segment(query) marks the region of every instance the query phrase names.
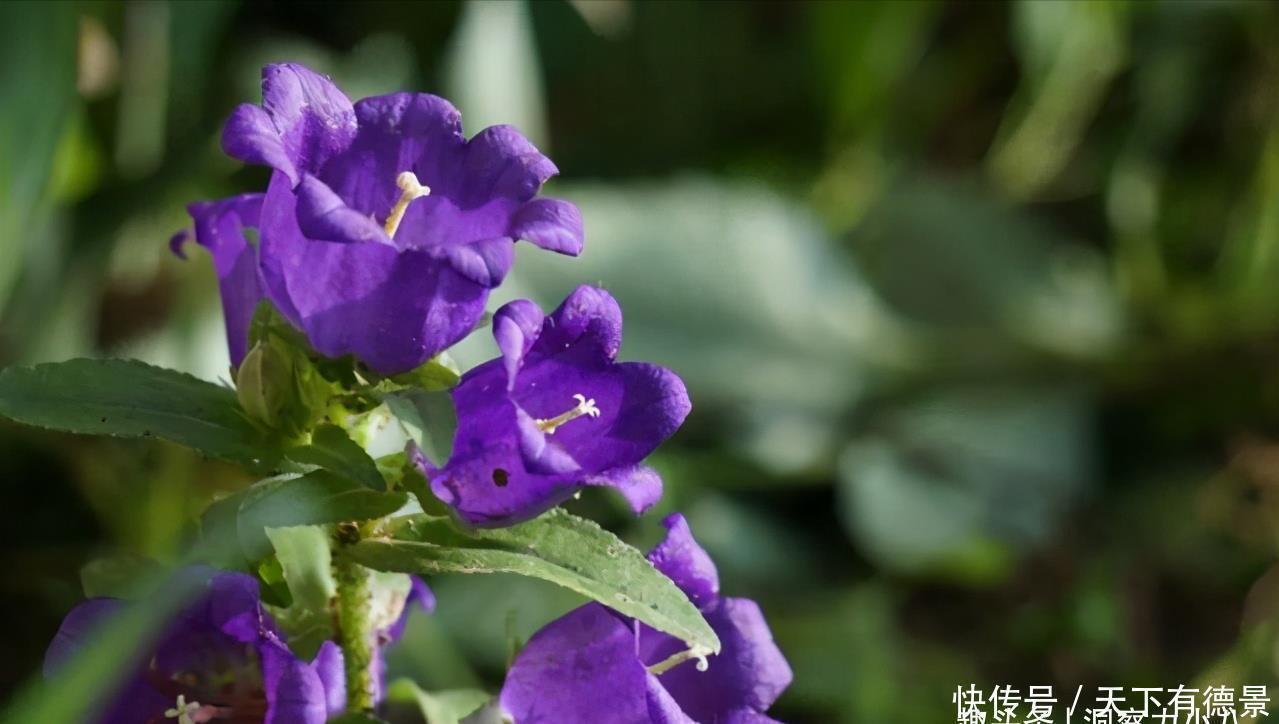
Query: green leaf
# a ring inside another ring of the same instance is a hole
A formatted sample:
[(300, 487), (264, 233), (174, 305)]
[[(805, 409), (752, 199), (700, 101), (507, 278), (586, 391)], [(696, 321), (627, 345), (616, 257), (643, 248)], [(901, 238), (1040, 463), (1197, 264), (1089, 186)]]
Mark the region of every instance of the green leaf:
[(239, 544), (238, 527), (238, 519), (240, 506), (249, 494), (249, 489), (244, 489), (213, 501), (201, 515), (199, 541), (193, 557), (217, 567), (230, 570), (251, 571), (251, 566)]
[(80, 577), (85, 596), (89, 598), (100, 597), (133, 598), (143, 584), (158, 577), (163, 571), (163, 567), (155, 561), (144, 556), (125, 554), (95, 560), (88, 563), (81, 569)]
[(434, 463), (442, 465), (451, 454), (452, 443), (457, 424), (456, 413), (451, 396), (446, 392), (429, 392), (421, 390), (404, 390), (385, 394), (381, 397), (407, 434)]
[(9, 368), (0, 373), (0, 415), (30, 425), (66, 432), (136, 438), (160, 438), (190, 447), (219, 458), (262, 468), (279, 455), (262, 434), (242, 413), (232, 390), (177, 372), (129, 360), (78, 359), (59, 363)]
[(386, 491), (386, 482), (374, 461), (363, 448), (351, 439), (344, 430), (334, 425), (326, 424), (318, 427), (312, 434), (310, 444), (289, 449), (286, 453), (287, 457), (296, 462), (318, 466), (356, 482), (366, 488), (379, 491)]
[[(40, 248), (40, 241), (48, 241), (38, 230), (49, 221), (51, 181), (55, 179), (60, 142), (79, 105), (76, 90), (77, 27), (81, 12), (69, 3), (0, 3), (0, 66), (6, 69), (0, 77), (0, 107), (24, 109), (0, 115), (0, 177), (0, 259), (0, 311), (4, 308), (20, 275), (31, 273), (33, 265), (23, 256)], [(82, 154), (73, 161), (85, 162)]]
[(448, 519), (418, 515), (402, 518), (390, 539), (366, 539), (348, 549), (355, 560), (373, 569), (411, 573), (512, 573), (546, 580), (570, 589), (709, 652), (719, 652), (718, 638), (683, 592), (659, 571), (638, 551), (592, 522), (555, 509), (533, 520), (509, 528), (471, 531), (460, 530)]
[(430, 392), (448, 390), (455, 386), (460, 378), (460, 370), (457, 364), (445, 351), (422, 365), (408, 372), (390, 377), (390, 382), (405, 387), (417, 388)]
[(334, 718), (329, 719), (327, 724), (388, 724), (385, 720), (369, 714), (363, 713), (346, 713)]
[(862, 551), (881, 567), (894, 571), (941, 574), (971, 582), (998, 580), (1007, 574), (1017, 554), (1048, 543), (1063, 513), (1072, 509), (1091, 481), (1097, 452), (1090, 436), (1091, 400), (1088, 390), (1057, 382), (1053, 387), (1010, 383), (1002, 385), (968, 384), (941, 388), (878, 414), (874, 434), (865, 435), (850, 444), (840, 457), (838, 499), (844, 525)]
[(267, 528), (265, 533), (274, 549), (293, 602), (286, 608), (272, 610), (275, 619), (288, 635), (289, 648), (300, 658), (308, 661), (314, 657), (322, 643), (334, 636), (334, 621), (330, 603), (336, 592), (336, 584), (332, 576), (329, 537), (324, 528), (317, 526), (295, 526), (283, 528)]
[(261, 481), (247, 490), (239, 508), (237, 530), (240, 543), (249, 560), (258, 560), (272, 550), (264, 528), (301, 526), (373, 519), (393, 513), (407, 502), (407, 494), (402, 492), (389, 493), (370, 490), (342, 477), (323, 470), (317, 470), (302, 476), (282, 476)]
[(484, 706), (493, 697), (485, 691), (474, 689), (457, 689), (426, 693), (414, 681), (407, 679), (400, 679), (393, 682), (387, 689), (387, 697), (390, 701), (416, 705), (428, 724), (458, 724), (461, 720)]

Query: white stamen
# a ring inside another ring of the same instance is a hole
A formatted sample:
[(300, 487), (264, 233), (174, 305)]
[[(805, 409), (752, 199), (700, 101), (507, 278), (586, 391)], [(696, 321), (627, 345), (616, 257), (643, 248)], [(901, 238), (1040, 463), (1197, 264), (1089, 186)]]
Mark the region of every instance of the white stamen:
[(430, 195), (430, 188), (420, 183), (414, 173), (410, 171), (403, 171), (396, 177), (396, 183), (401, 191), (401, 196), (393, 207), (384, 224), (384, 228), (389, 237), (393, 238), (410, 203), (416, 199)]
[(549, 435), (554, 433), (559, 427), (568, 422), (582, 416), (599, 417), (601, 413), (594, 399), (587, 399), (583, 394), (574, 394), (573, 398), (578, 402), (575, 407), (555, 417), (548, 419), (539, 419), (534, 422), (541, 431)]
[(186, 702), (184, 694), (179, 694), (176, 699), (176, 707), (167, 709), (164, 713), (166, 719), (171, 719), (175, 718), (178, 720), (177, 724), (195, 724), (192, 716), (201, 709), (201, 705), (197, 702)]
[(693, 659), (697, 661), (696, 667), (699, 672), (706, 672), (710, 666), (707, 658), (708, 650), (698, 647), (694, 647), (687, 650), (678, 652), (664, 660), (647, 668), (649, 672), (655, 675), (660, 675), (680, 664)]

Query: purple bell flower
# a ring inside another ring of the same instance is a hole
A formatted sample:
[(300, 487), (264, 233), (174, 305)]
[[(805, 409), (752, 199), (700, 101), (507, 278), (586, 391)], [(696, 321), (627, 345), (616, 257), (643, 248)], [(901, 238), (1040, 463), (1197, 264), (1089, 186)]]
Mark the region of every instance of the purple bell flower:
[(676, 513), (663, 520), (669, 534), (649, 555), (651, 563), (673, 580), (697, 605), (722, 642), (721, 653), (693, 664), (683, 642), (595, 603), (583, 606), (548, 624), (529, 640), (513, 663), (499, 697), (502, 709), (517, 724), (761, 724), (774, 721), (765, 713), (792, 680), (792, 671), (774, 641), (758, 605), (749, 599), (720, 597), (716, 567), (693, 538), (684, 517)]
[(493, 331), (501, 356), (469, 371), (452, 393), (459, 419), (450, 460), (437, 469), (418, 453), (416, 459), (436, 496), (455, 509), (462, 519), (475, 526), (499, 526), (527, 520), (566, 500), (582, 485), (605, 485), (618, 489), (638, 514), (660, 499), (662, 483), (657, 473), (640, 462), (678, 429), (692, 407), (682, 381), (671, 371), (653, 364), (615, 361), (622, 337), (622, 312), (613, 297), (601, 289), (581, 285), (548, 317), (531, 301), (519, 300), (504, 305), (493, 317)]
[[(559, 171), (512, 126), (491, 126), (469, 140), (463, 136), (460, 115), (446, 100), (429, 94), (400, 93), (367, 98), (352, 104), (329, 79), (293, 63), (264, 68), (262, 105), (240, 105), (223, 129), (223, 149), (234, 158), (275, 169), (265, 196), (252, 196), (260, 213), (227, 213), (228, 201), (191, 206), (198, 242), (213, 253), (221, 282), (233, 363), (242, 359), (247, 325), (242, 310), (254, 292), (269, 299), (327, 357), (354, 355), (382, 375), (410, 370), (459, 340), (480, 321), (489, 290), (501, 284), (513, 261), (513, 242), (520, 238), (555, 252), (577, 255), (584, 244), (580, 212), (567, 201), (536, 197), (543, 183)], [(230, 217), (259, 230), (260, 242), (255, 248)], [(246, 247), (253, 250), (254, 264), (240, 263)]]
[[(311, 662), (299, 660), (289, 649), (281, 632), (261, 603), (257, 579), (248, 575), (192, 566), (178, 575), (196, 577), (203, 587), (201, 594), (167, 626), (152, 650), (125, 665), (134, 667), (126, 679), (107, 699), (96, 706), (91, 721), (95, 724), (144, 724), (218, 722), (263, 722), (267, 724), (321, 724), (345, 708), (346, 694), (342, 652), (332, 641), (325, 642)], [(129, 603), (118, 599), (97, 597), (80, 604), (67, 615), (45, 654), (44, 671), (50, 677), (89, 641), (96, 630)], [(434, 599), (426, 586), (416, 579), (400, 620), (378, 636), (384, 645), (399, 638), (411, 602), (433, 609)]]

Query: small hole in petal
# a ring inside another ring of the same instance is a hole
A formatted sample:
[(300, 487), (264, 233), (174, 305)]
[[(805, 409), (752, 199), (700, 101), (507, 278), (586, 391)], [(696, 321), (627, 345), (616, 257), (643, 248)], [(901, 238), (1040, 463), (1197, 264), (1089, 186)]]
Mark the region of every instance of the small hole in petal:
[(494, 468), (492, 475), (493, 482), (499, 487), (504, 487), (507, 485), (509, 477), (506, 470), (499, 468)]

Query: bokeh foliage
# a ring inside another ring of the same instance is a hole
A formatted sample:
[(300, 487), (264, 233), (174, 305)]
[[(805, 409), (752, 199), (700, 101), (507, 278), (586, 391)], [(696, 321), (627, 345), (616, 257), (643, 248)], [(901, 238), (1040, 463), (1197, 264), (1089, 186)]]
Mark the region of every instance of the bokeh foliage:
[[(553, 191), (583, 207), (589, 240), (580, 261), (524, 253), (495, 303), (522, 294), (552, 305), (580, 279), (605, 284), (627, 310), (626, 355), (670, 365), (688, 380), (696, 411), (655, 460), (669, 486), (660, 510), (682, 509), (719, 563), (727, 592), (759, 598), (797, 675), (775, 713), (788, 722), (943, 722), (955, 685), (1274, 683), (1279, 436), (1279, 11), (1263, 2), (701, 2), (555, 1), (523, 3), (0, 3), (0, 364), (129, 355), (212, 379), (227, 376), (215, 284), (202, 251), (185, 264), (167, 255), (166, 238), (185, 223), (183, 204), (259, 187), (265, 176), (222, 157), (215, 138), (232, 105), (255, 98), (261, 63), (296, 59), (331, 74), (355, 96), (414, 87), (453, 97), (471, 129), (513, 121), (543, 145), (564, 172)], [(174, 561), (204, 502), (247, 483), (234, 469), (163, 444), (64, 437), (0, 426), (0, 609), (7, 621), (0, 687), (7, 695), (33, 675), (60, 616), (81, 597), (79, 567), (106, 551)], [(537, 581), (440, 577), (438, 614), (416, 619), (391, 664), (430, 690), (495, 685), (516, 640), (580, 600)], [(641, 546), (657, 540), (657, 514), (635, 522), (604, 492), (572, 503)], [(492, 355), (490, 341), (476, 334), (455, 355), (466, 366)]]

